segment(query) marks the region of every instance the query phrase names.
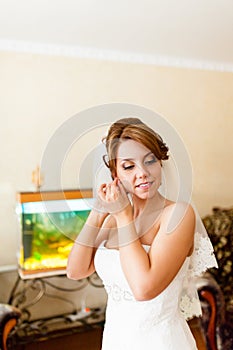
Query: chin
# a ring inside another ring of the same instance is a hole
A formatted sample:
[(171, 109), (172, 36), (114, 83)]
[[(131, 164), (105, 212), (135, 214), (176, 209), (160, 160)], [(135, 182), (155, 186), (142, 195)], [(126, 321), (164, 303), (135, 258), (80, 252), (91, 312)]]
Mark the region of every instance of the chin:
[(140, 199), (145, 200), (153, 198), (155, 194), (153, 193), (145, 192), (147, 193), (137, 194), (139, 193), (134, 193), (135, 196)]
[(156, 189), (154, 188), (149, 189), (151, 190), (146, 191), (142, 192), (144, 191), (138, 192), (140, 191), (135, 191), (134, 193), (138, 198), (145, 199), (150, 199), (154, 197), (157, 193), (157, 187)]

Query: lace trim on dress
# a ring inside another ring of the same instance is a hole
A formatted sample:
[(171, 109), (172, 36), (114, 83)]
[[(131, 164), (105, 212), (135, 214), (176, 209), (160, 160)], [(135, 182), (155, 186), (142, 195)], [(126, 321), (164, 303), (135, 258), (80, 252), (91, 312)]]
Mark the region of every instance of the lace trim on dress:
[(117, 302), (122, 301), (135, 301), (135, 300), (132, 294), (129, 292), (122, 289), (116, 284), (110, 285), (106, 285), (105, 283), (105, 289), (107, 293), (112, 299), (113, 300)]
[(213, 247), (209, 238), (207, 234), (203, 235), (196, 231), (194, 238), (194, 250), (190, 258), (190, 262), (188, 268), (183, 284), (183, 287), (180, 298), (180, 304), (179, 304), (181, 312), (187, 320), (194, 317), (198, 317), (202, 315), (201, 306), (195, 281), (197, 277), (201, 275), (208, 269), (214, 267), (218, 267), (216, 259), (214, 253)]
[(188, 273), (192, 276), (199, 276), (209, 268), (213, 267), (217, 267), (217, 262), (214, 253), (213, 247), (211, 242), (208, 236), (204, 236), (202, 235), (198, 232), (195, 233), (194, 242), (194, 251), (192, 255), (191, 256), (189, 268)]

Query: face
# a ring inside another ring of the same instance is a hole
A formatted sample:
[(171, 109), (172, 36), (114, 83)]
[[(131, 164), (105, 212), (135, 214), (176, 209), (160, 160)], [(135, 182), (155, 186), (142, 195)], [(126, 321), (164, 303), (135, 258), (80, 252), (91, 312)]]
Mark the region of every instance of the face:
[(161, 163), (150, 150), (140, 143), (133, 140), (125, 140), (120, 144), (118, 148), (116, 166), (117, 164), (117, 176), (123, 184), (127, 192), (131, 193), (142, 199), (152, 198), (156, 194), (161, 182)]

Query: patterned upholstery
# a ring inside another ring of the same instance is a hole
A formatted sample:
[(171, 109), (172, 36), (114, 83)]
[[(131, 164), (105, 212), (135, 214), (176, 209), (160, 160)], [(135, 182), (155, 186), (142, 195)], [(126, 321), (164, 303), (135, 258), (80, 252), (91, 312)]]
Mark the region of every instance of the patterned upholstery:
[(233, 272), (232, 264), (233, 262), (233, 208), (228, 209), (220, 208), (213, 208), (213, 213), (203, 218), (203, 222), (206, 228), (214, 248), (219, 268), (217, 269), (210, 269), (208, 273), (204, 274), (203, 277), (197, 279), (197, 283), (199, 294), (202, 304), (203, 317), (201, 319), (201, 323), (206, 339), (208, 350), (233, 350)]
[(226, 316), (229, 321), (233, 322), (233, 266), (233, 208), (226, 209), (222, 208), (213, 208), (213, 213), (203, 218), (203, 222), (206, 229), (212, 242), (218, 263), (219, 267), (218, 269), (211, 269), (210, 271), (218, 283), (224, 295), (226, 311)]

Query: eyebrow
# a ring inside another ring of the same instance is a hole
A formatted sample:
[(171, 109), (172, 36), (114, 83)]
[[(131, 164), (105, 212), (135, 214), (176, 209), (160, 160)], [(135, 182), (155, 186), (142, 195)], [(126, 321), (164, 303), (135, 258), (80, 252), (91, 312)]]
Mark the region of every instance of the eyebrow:
[[(133, 161), (136, 159), (134, 158), (125, 158), (121, 159), (121, 161)], [(151, 151), (147, 153), (144, 157), (145, 158), (150, 155), (154, 153)]]

